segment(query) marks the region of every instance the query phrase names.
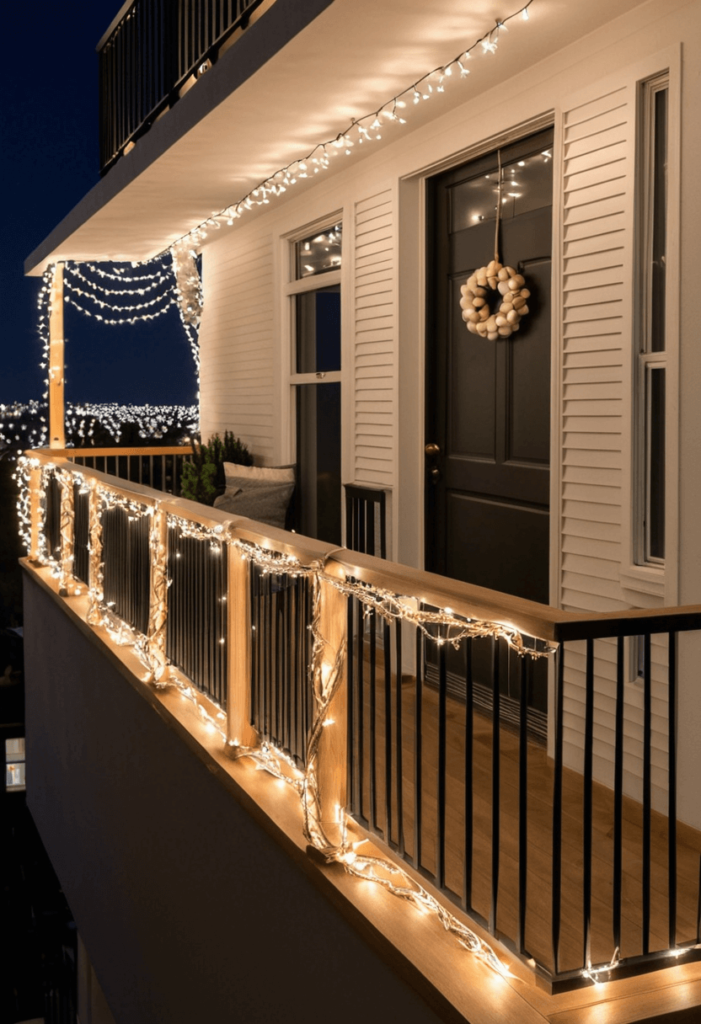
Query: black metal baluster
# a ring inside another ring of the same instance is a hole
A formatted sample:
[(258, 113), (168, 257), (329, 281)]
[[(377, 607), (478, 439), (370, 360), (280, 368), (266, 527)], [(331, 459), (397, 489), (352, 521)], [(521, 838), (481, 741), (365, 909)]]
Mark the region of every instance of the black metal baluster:
[(354, 619), (353, 608), (354, 602), (352, 597), (347, 598), (347, 648), (348, 652), (347, 663), (347, 733), (346, 742), (347, 750), (346, 781), (349, 792), (349, 801), (351, 813), (357, 815), (359, 811), (357, 803), (357, 781), (355, 775), (355, 767), (357, 760), (354, 747), (356, 735), (355, 710), (353, 638)]
[(474, 698), (472, 652), (473, 639), (469, 636), (465, 642), (466, 666), (465, 733), (464, 788), (464, 807), (465, 823), (462, 907), (468, 911), (472, 905), (473, 838), (473, 784), (474, 710)]
[(524, 655), (520, 659), (519, 747), (519, 900), (517, 946), (519, 952), (524, 953), (526, 944), (527, 884), (528, 848), (528, 790), (527, 785), (528, 767), (528, 670), (530, 663)]
[(438, 725), (438, 755), (436, 861), (435, 876), (436, 885), (440, 888), (445, 887), (445, 849), (446, 827), (446, 787), (447, 749), (447, 676), (445, 644), (439, 642), (438, 647), (439, 677)]
[(259, 671), (258, 667), (259, 653), (257, 627), (258, 613), (256, 568), (253, 563), (249, 563), (249, 591), (250, 595), (251, 643), (251, 724), (259, 730), (260, 716), (259, 687), (258, 683)]
[(414, 824), (413, 863), (415, 868), (420, 869), (422, 860), (422, 715), (423, 637), (422, 629), (417, 625), (416, 630), (416, 682), (415, 705), (414, 754)]
[(362, 603), (355, 598), (356, 607), (357, 633), (356, 649), (357, 653), (357, 702), (358, 708), (357, 717), (358, 759), (357, 776), (358, 812), (366, 821), (364, 807), (364, 776), (365, 746), (365, 698), (364, 675), (364, 609)]
[(405, 845), (403, 815), (403, 751), (402, 708), (403, 692), (402, 683), (402, 620), (398, 618), (395, 622), (395, 646), (396, 680), (395, 731), (396, 757), (396, 798), (398, 833), (398, 851), (400, 856), (405, 857)]
[(643, 955), (649, 954), (650, 934), (650, 926), (651, 836), (651, 668), (651, 637), (649, 633), (644, 633), (644, 697), (643, 728), (644, 732), (643, 747), (643, 850), (642, 883), (642, 945)]
[(375, 610), (371, 607), (369, 616), (370, 632), (369, 646), (370, 650), (370, 777), (370, 825), (373, 830), (377, 830), (376, 752), (376, 618)]
[(300, 654), (299, 590), (300, 584), (299, 576), (294, 580), (291, 603), (292, 643), (292, 667), (295, 683), (295, 699), (292, 703), (292, 718), (291, 725), (292, 739), (295, 755), (299, 758), (301, 749), (299, 731), (299, 726), (301, 714), (301, 703), (303, 699), (303, 683), (299, 660)]
[(583, 798), (583, 924), (584, 958), (585, 966), (589, 966), (591, 959), (591, 913), (592, 891), (593, 785), (593, 742), (594, 720), (594, 640), (586, 639), (586, 676)]
[(295, 754), (291, 729), (294, 678), (292, 662), (292, 644), (290, 612), (291, 608), (291, 595), (294, 585), (294, 580), (286, 576), (286, 587), (284, 593), (283, 616), (283, 647), (282, 654), (283, 658), (285, 687), (284, 691), (285, 697), (285, 713), (284, 717), (285, 729), (284, 739), (286, 748), (291, 754)]
[(274, 699), (273, 716), (273, 732), (275, 744), (281, 747), (281, 725), (280, 716), (282, 700), (279, 655), (280, 642), (278, 630), (279, 618), (279, 604), (278, 600), (280, 576), (276, 575), (271, 578), (271, 628), (270, 647), (271, 655)]
[(622, 806), (623, 784), (624, 670), (624, 637), (619, 637), (617, 641), (616, 694), (615, 733), (614, 790), (614, 840), (613, 863), (613, 937), (614, 947), (621, 948), (622, 862)]
[(561, 881), (562, 865), (561, 861), (562, 841), (562, 787), (563, 765), (563, 715), (564, 681), (564, 647), (561, 643), (555, 654), (556, 670), (555, 719), (553, 792), (552, 864), (552, 936), (553, 970), (555, 974), (559, 973), (561, 921)]
[(669, 947), (673, 949), (676, 945), (677, 859), (676, 830), (677, 806), (677, 771), (676, 748), (677, 726), (677, 634), (670, 631), (668, 635), (668, 855)]
[(272, 597), (271, 574), (264, 575), (265, 587), (265, 624), (264, 637), (265, 659), (265, 678), (264, 682), (266, 695), (266, 737), (269, 741), (273, 741), (274, 725), (274, 714), (273, 665), (272, 620)]
[(492, 934), (496, 934), (500, 859), (500, 698), (500, 677), (499, 648), (497, 639), (492, 637), (492, 679), (493, 701), (492, 744), (492, 834), (491, 857), (491, 894), (489, 918), (489, 929)]
[(385, 840), (389, 845), (391, 842), (392, 830), (391, 826), (392, 822), (392, 706), (391, 693), (392, 689), (390, 631), (389, 622), (383, 621), (383, 630), (384, 675), (385, 745), (384, 757), (385, 763)]

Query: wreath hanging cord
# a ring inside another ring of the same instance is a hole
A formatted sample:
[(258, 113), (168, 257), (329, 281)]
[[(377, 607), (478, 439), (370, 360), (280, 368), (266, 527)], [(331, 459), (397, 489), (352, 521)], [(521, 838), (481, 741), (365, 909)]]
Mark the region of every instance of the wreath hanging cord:
[[(491, 341), (509, 337), (519, 329), (521, 319), (529, 312), (527, 301), (531, 293), (527, 287), (525, 278), (512, 267), (504, 267), (499, 260), (499, 234), (503, 188), (501, 154), (498, 149), (498, 179), (496, 221), (494, 247), (494, 259), (486, 266), (475, 271), (461, 287), (461, 299), (462, 317), (469, 331)], [(492, 313), (488, 299), (490, 290), (499, 292), (500, 304), (496, 312)]]

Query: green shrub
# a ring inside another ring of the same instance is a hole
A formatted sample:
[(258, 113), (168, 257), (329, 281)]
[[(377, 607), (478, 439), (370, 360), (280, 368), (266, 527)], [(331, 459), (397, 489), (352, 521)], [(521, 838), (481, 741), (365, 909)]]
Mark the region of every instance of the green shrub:
[(181, 493), (183, 497), (208, 505), (212, 505), (217, 495), (223, 493), (225, 486), (224, 462), (249, 466), (253, 465), (253, 457), (245, 444), (230, 431), (226, 431), (223, 439), (215, 433), (206, 444), (193, 440), (193, 461), (184, 463), (181, 481)]

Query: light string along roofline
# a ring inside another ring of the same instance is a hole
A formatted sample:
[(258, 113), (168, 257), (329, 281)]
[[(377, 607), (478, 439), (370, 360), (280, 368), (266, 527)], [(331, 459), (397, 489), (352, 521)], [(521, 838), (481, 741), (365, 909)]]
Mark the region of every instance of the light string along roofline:
[(466, 65), (472, 58), (474, 50), (486, 55), (494, 55), (497, 51), (500, 32), (507, 31), (507, 23), (515, 19), (530, 20), (529, 10), (534, 0), (529, 1), (506, 18), (496, 20), (494, 27), (446, 63), (426, 73), (371, 112), (351, 121), (347, 128), (331, 139), (316, 144), (305, 157), (295, 159), (262, 181), (236, 202), (213, 214), (199, 225), (176, 240), (175, 245), (185, 245), (198, 248), (207, 235), (209, 228), (218, 230), (222, 220), (230, 226), (249, 209), (269, 203), (270, 197), (282, 194), (300, 178), (306, 179), (329, 167), (331, 157), (342, 151), (349, 157), (355, 144), (381, 140), (382, 116), (391, 122), (407, 123), (398, 111), (406, 110), (406, 96), (416, 105), (445, 90), (446, 81), (456, 73), (459, 79), (465, 79), (471, 72)]
[(210, 230), (219, 230), (223, 222), (230, 226), (247, 211), (254, 207), (269, 204), (271, 197), (279, 196), (300, 179), (307, 179), (329, 167), (331, 158), (342, 152), (350, 156), (356, 143), (361, 144), (381, 140), (382, 118), (391, 123), (406, 124), (406, 119), (402, 114), (407, 109), (407, 98), (415, 105), (445, 91), (447, 81), (452, 78), (465, 79), (472, 71), (466, 65), (473, 57), (474, 50), (483, 55), (494, 55), (497, 51), (500, 34), (508, 30), (508, 23), (519, 18), (527, 22), (530, 18), (529, 9), (535, 0), (530, 0), (506, 18), (498, 18), (492, 28), (446, 63), (438, 66), (420, 77), (370, 112), (352, 120), (347, 127), (328, 140), (318, 143), (303, 157), (297, 158), (268, 176), (235, 202), (212, 214), (191, 230), (180, 236), (165, 249), (149, 259), (134, 262), (133, 266), (145, 266), (161, 258), (169, 251), (180, 248), (197, 251)]

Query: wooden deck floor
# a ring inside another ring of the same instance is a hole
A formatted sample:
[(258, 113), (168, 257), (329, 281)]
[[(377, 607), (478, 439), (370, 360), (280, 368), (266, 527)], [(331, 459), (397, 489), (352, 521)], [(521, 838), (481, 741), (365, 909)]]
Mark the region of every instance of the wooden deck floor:
[[(553, 765), (542, 744), (528, 742), (528, 848), (526, 949), (537, 961), (552, 971), (552, 815)], [(563, 787), (561, 971), (577, 970), (586, 963), (583, 946), (582, 776), (565, 769)], [(518, 904), (518, 811), (519, 739), (512, 727), (500, 727), (500, 839), (497, 929), (514, 940), (517, 934)], [(592, 930), (591, 963), (608, 963), (613, 956), (613, 791), (595, 782), (593, 798)], [(492, 870), (492, 719), (474, 712), (474, 835), (472, 907), (485, 919), (489, 918)], [(447, 769), (446, 884), (458, 897), (462, 898), (465, 824), (464, 803), (465, 704), (449, 697), (447, 707)], [(642, 807), (630, 798), (623, 798), (623, 854), (621, 958), (642, 953)], [(432, 872), (436, 864), (438, 694), (433, 689), (423, 687), (422, 867)], [(701, 833), (679, 823), (677, 842), (677, 943), (694, 940), (697, 930)], [(667, 838), (667, 817), (652, 812), (650, 950), (666, 950), (669, 946)], [(402, 824), (405, 847), (411, 857), (414, 850), (414, 757), (415, 679), (404, 676), (402, 688)], [(385, 829), (384, 698), (378, 685), (376, 733), (376, 822), (380, 829)], [(370, 818), (369, 791), (370, 771), (367, 747), (363, 765), (363, 815)], [(395, 788), (392, 798), (392, 840), (399, 840)], [(366, 745), (371, 724), (367, 700), (364, 715)]]

